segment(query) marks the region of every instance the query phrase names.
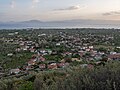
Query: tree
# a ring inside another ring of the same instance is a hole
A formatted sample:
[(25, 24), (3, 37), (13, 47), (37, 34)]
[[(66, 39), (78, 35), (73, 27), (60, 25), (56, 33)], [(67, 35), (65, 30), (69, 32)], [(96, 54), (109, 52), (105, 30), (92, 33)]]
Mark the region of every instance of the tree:
[(107, 52), (107, 49), (103, 47), (100, 47), (98, 50), (98, 51), (103, 52)]
[(25, 83), (20, 86), (18, 90), (34, 90), (33, 83), (34, 82), (26, 81)]

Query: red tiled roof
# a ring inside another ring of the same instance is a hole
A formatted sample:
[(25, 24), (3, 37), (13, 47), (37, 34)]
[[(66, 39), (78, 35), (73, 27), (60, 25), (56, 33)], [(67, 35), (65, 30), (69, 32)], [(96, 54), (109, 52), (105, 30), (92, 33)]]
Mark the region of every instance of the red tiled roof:
[(40, 63), (39, 68), (42, 69), (46, 68), (46, 65), (45, 64), (41, 64)]
[(40, 57), (41, 62), (42, 61), (45, 61), (45, 58), (44, 57)]
[(53, 65), (55, 64), (50, 64), (49, 66), (48, 64), (48, 69), (56, 69), (57, 68), (57, 64)]
[(58, 67), (62, 67), (66, 64), (64, 63), (58, 63), (58, 65), (57, 63)]
[(33, 65), (35, 62), (32, 60), (31, 60), (27, 63)]
[(108, 55), (108, 58), (112, 58), (110, 59), (116, 58), (120, 59), (120, 53), (118, 54), (114, 54)]

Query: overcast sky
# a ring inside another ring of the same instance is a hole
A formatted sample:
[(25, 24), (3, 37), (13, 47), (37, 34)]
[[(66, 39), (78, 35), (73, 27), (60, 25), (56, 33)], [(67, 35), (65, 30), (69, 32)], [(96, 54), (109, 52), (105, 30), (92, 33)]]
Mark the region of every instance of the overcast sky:
[(83, 19), (94, 19), (111, 20), (120, 20), (120, 0), (0, 0), (0, 21), (20, 21), (33, 20), (50, 21), (60, 20)]

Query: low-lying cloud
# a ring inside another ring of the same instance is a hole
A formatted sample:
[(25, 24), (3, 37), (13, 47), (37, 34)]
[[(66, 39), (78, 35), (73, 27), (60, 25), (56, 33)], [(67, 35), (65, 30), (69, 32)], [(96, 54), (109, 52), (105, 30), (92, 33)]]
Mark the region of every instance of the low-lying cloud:
[(120, 11), (113, 11), (109, 12), (103, 13), (104, 16), (115, 15), (120, 15)]
[(58, 11), (69, 10), (79, 10), (81, 7), (78, 5), (74, 5), (76, 6), (72, 6), (65, 8), (55, 9), (53, 10)]

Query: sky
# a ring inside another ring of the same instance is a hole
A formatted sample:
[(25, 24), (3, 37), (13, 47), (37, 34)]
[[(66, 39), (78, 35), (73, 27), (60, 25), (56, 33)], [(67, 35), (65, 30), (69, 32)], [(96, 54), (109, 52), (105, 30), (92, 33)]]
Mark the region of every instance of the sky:
[(46, 21), (58, 21), (63, 20), (80, 19), (85, 19), (102, 20), (120, 20), (120, 0), (0, 0), (0, 22), (17, 21), (37, 20)]

